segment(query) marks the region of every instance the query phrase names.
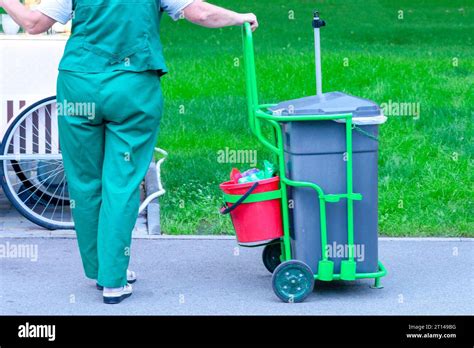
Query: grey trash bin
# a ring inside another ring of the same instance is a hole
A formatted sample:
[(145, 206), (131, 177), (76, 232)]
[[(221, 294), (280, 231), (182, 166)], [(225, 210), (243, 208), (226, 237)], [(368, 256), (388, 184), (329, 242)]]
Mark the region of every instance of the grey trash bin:
[[(276, 115), (322, 115), (352, 113), (355, 127), (353, 131), (353, 192), (362, 194), (363, 200), (354, 202), (354, 236), (356, 269), (358, 273), (377, 272), (378, 265), (378, 125), (385, 122), (386, 118), (379, 106), (372, 101), (337, 92), (332, 92), (283, 102), (269, 109)], [(331, 121), (288, 122), (283, 125), (287, 175), (291, 180), (313, 182), (320, 186), (326, 194), (338, 194), (346, 192), (346, 170), (345, 153), (346, 149), (345, 120)], [(318, 194), (312, 189), (289, 186), (289, 197), (294, 204), (290, 212), (290, 232), (293, 257), (308, 264), (314, 273), (318, 274), (318, 263), (321, 259), (321, 240)], [(329, 259), (334, 261), (334, 273), (339, 273), (341, 261), (347, 259), (347, 200), (342, 199), (338, 203), (326, 203), (328, 248)]]

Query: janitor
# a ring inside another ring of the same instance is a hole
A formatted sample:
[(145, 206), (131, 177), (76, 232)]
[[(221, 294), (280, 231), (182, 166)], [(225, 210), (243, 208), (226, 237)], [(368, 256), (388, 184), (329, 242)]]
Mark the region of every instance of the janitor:
[(43, 0), (36, 10), (29, 10), (17, 0), (0, 0), (0, 4), (15, 21), (31, 34), (38, 34), (47, 31), (56, 21), (64, 24), (72, 18), (72, 34), (68, 41), (60, 64), (57, 85), (57, 101), (69, 105), (89, 105), (87, 115), (78, 113), (74, 108), (63, 108), (58, 116), (60, 142), (79, 247), (86, 276), (97, 281), (97, 287), (103, 290), (103, 301), (109, 304), (119, 303), (132, 294), (132, 284), (136, 279), (135, 273), (128, 270), (132, 233), (137, 217), (139, 205), (139, 186), (145, 175), (153, 154), (163, 108), (163, 99), (160, 80), (167, 71), (163, 56), (159, 30), (162, 13), (166, 12), (175, 20), (182, 17), (196, 24), (213, 28), (237, 25), (249, 22), (254, 30), (259, 26), (255, 14), (241, 14), (198, 0)]

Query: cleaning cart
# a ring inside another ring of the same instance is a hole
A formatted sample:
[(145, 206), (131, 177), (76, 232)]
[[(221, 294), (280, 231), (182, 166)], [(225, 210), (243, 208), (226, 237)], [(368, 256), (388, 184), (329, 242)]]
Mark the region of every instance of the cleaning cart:
[[(261, 143), (273, 153), (278, 166), (278, 175), (279, 188), (264, 192), (258, 191), (259, 181), (236, 194), (224, 190), (225, 207), (221, 212), (231, 214), (239, 243), (242, 235), (248, 237), (242, 230), (242, 225), (236, 226), (235, 221), (252, 220), (257, 214), (260, 220), (266, 217), (275, 220), (262, 225), (263, 230), (255, 231), (256, 225), (252, 223), (253, 239), (245, 238), (243, 245), (264, 243), (263, 260), (266, 268), (273, 273), (272, 283), (275, 294), (284, 302), (301, 302), (313, 291), (315, 280), (324, 281), (342, 280), (349, 281), (366, 278), (375, 279), (374, 288), (382, 288), (380, 278), (386, 275), (386, 269), (378, 259), (378, 193), (377, 189), (378, 127), (387, 120), (381, 109), (374, 102), (339, 92), (322, 93), (322, 84), (319, 29), (326, 24), (315, 11), (313, 22), (315, 45), (317, 95), (275, 104), (259, 104), (258, 98), (252, 33), (249, 24), (243, 26), (246, 83), (249, 122), (251, 130)], [(275, 219), (275, 208), (268, 205), (263, 209), (262, 202), (279, 202), (279, 215)], [(261, 129), (265, 124), (271, 127), (273, 136), (269, 136)], [(273, 233), (280, 237), (269, 240), (264, 240)], [(251, 207), (257, 204), (260, 209), (253, 211)], [(271, 232), (264, 228), (275, 228)], [(281, 234), (277, 232), (281, 225)]]

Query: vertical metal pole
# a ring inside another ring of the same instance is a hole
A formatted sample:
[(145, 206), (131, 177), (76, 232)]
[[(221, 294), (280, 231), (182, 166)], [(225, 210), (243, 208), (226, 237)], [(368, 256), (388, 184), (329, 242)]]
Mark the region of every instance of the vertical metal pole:
[(354, 211), (352, 193), (353, 195), (353, 167), (352, 132), (352, 117), (348, 117), (350, 118), (346, 118), (346, 152), (347, 160), (346, 164), (347, 196), (348, 194), (347, 201), (348, 235), (349, 261), (354, 261)]
[(322, 88), (322, 79), (321, 56), (320, 33), (320, 27), (324, 27), (326, 22), (319, 17), (319, 12), (315, 10), (313, 18), (312, 25), (314, 29), (315, 53), (316, 80), (316, 92), (317, 96), (321, 97), (323, 93)]
[(286, 177), (284, 149), (282, 130), (282, 126), (277, 124), (278, 123), (273, 123), (275, 131), (278, 129), (277, 136), (277, 146), (279, 153), (279, 163), (280, 177), (282, 210), (283, 221), (284, 237), (284, 255), (285, 261), (291, 260), (292, 256), (290, 235), (289, 210), (287, 189), (287, 185), (285, 181)]
[(320, 215), (320, 222), (321, 244), (321, 252), (323, 262), (328, 260), (327, 243), (327, 232), (326, 211), (326, 202), (323, 196), (319, 195)]
[(316, 92), (318, 96), (322, 96), (322, 76), (321, 61), (320, 40), (320, 29), (318, 28), (314, 28), (315, 51), (315, 56), (316, 78)]

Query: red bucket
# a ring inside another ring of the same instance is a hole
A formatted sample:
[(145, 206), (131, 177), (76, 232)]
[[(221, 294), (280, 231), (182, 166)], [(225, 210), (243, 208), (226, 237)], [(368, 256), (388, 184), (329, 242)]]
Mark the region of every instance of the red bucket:
[(283, 232), (281, 212), (281, 198), (279, 184), (280, 180), (279, 176), (255, 182), (236, 184), (232, 181), (225, 182), (220, 185), (221, 190), (225, 193), (226, 204), (221, 210), (222, 214), (230, 213), (238, 241), (241, 243), (249, 243), (265, 241), (279, 238), (283, 236)]

